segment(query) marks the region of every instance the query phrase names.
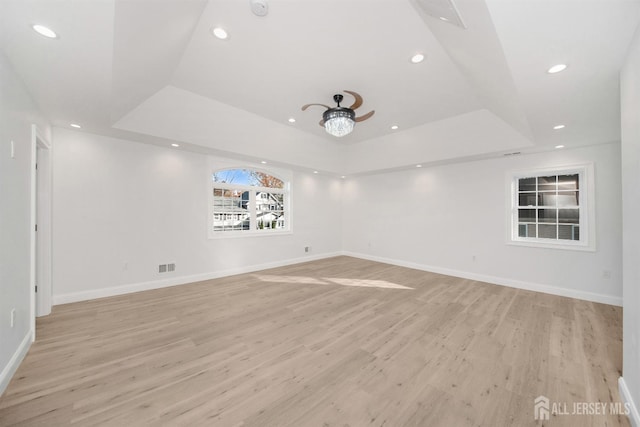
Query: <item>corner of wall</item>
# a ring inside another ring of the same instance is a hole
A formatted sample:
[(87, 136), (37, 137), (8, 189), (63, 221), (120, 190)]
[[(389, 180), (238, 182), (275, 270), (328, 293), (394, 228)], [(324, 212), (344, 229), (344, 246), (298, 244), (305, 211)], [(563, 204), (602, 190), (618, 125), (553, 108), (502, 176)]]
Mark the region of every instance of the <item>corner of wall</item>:
[(4, 368), (0, 374), (0, 396), (4, 393), (11, 380), (31, 346), (34, 336), (34, 330), (29, 330), (18, 347), (8, 363)]
[(620, 377), (618, 381), (619, 388), (619, 392), (623, 402), (624, 408), (628, 413), (629, 420), (632, 427), (640, 427), (640, 414), (632, 398), (629, 390), (623, 377)]

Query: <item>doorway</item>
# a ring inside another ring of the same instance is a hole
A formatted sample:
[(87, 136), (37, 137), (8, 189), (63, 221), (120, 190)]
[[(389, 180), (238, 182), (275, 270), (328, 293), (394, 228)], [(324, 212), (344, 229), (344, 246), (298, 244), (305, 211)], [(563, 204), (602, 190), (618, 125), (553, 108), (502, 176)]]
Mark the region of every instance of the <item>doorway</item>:
[(40, 131), (36, 125), (32, 125), (32, 226), (32, 285), (31, 289), (32, 299), (32, 329), (35, 337), (35, 317), (50, 315), (52, 302), (51, 271), (51, 182), (52, 175), (51, 158), (51, 145)]

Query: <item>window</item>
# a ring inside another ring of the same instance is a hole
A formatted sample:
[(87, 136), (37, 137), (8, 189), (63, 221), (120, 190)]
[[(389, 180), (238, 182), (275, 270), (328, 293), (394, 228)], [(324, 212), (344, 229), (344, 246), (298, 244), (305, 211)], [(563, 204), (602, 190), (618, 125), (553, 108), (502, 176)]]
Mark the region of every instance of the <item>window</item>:
[(592, 165), (576, 166), (515, 173), (511, 174), (511, 221), (510, 234), (512, 243), (525, 245), (575, 249), (595, 250), (593, 232), (589, 227), (593, 222), (593, 202)]
[(211, 186), (209, 236), (260, 234), (281, 232), (290, 230), (289, 210), (289, 184), (281, 179), (265, 172), (253, 169), (236, 169), (218, 170), (211, 175)]

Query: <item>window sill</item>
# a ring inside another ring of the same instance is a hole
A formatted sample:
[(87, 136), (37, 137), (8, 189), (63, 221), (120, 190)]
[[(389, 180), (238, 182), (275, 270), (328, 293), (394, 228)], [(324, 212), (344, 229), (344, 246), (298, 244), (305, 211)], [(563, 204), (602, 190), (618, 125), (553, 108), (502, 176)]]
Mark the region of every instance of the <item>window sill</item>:
[(583, 243), (576, 243), (572, 244), (568, 243), (558, 243), (537, 241), (519, 240), (508, 240), (507, 245), (551, 249), (568, 250), (588, 252), (595, 252), (595, 246)]
[(210, 231), (208, 237), (209, 240), (213, 240), (235, 238), (263, 237), (273, 236), (277, 236), (292, 235), (293, 233), (290, 229), (285, 231), (248, 231), (226, 232), (216, 232)]

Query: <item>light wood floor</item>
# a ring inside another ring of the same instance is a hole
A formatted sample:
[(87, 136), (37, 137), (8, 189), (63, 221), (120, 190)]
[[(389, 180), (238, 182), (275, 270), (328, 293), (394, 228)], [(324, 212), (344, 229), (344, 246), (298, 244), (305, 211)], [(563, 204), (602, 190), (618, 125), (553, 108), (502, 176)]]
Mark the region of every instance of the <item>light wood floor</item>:
[(0, 425), (59, 426), (134, 426), (143, 425), (292, 427), (429, 426), (629, 426), (624, 415), (558, 415), (543, 423), (533, 419), (534, 398), (542, 394), (557, 402), (620, 402), (616, 386), (621, 368), (621, 308), (508, 288), (346, 257), (336, 258), (181, 286), (55, 307), (51, 315), (37, 320), (37, 339), (0, 401)]

